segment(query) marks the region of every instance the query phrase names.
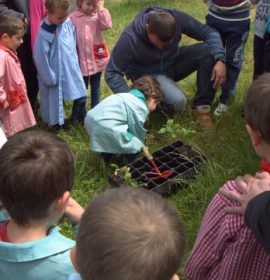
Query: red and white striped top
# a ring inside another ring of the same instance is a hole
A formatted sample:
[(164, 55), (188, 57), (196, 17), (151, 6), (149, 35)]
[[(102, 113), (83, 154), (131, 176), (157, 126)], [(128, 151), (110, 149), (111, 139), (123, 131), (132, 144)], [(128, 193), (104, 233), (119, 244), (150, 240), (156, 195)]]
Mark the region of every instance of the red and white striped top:
[[(222, 195), (217, 193), (212, 200), (207, 209), (205, 214), (193, 249), (184, 269), (184, 273), (187, 279), (202, 280), (209, 279), (225, 280), (270, 279), (270, 257), (259, 243), (257, 242), (255, 237), (248, 227), (244, 224), (244, 217), (240, 215), (225, 213), (224, 208), (228, 206), (233, 206), (237, 203), (229, 200)], [(238, 189), (234, 181), (229, 181), (222, 187), (227, 189), (234, 190)]]

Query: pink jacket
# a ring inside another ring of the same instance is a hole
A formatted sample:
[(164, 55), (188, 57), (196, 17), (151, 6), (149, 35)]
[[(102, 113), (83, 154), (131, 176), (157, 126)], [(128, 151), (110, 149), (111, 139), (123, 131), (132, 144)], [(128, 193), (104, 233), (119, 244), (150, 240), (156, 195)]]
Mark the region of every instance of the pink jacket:
[(74, 25), (76, 30), (77, 36), (77, 47), (79, 60), (81, 71), (83, 76), (89, 76), (104, 70), (108, 62), (109, 58), (109, 53), (102, 36), (101, 31), (109, 29), (112, 27), (112, 23), (111, 16), (108, 10), (104, 9), (98, 13), (92, 13), (88, 15), (80, 11), (76, 11), (70, 14), (70, 18)]
[[(0, 44), (0, 121), (2, 122), (5, 135), (9, 137), (24, 129), (34, 126), (36, 123), (29, 100), (28, 100), (25, 81), (18, 58), (15, 53)], [(5, 110), (3, 106), (8, 101), (9, 107)]]
[(46, 15), (45, 0), (30, 0), (29, 3), (30, 14), (30, 18), (31, 38), (31, 42), (32, 50), (34, 49), (34, 45), (39, 29), (40, 24), (43, 19)]

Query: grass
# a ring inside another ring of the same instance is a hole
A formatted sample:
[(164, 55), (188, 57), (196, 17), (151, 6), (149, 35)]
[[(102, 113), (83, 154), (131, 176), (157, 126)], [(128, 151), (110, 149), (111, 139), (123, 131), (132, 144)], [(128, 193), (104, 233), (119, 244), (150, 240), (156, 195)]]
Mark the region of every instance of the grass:
[[(197, 177), (188, 181), (188, 187), (167, 198), (178, 210), (186, 226), (187, 236), (185, 260), (191, 250), (205, 210), (211, 199), (220, 187), (228, 180), (246, 173), (253, 173), (259, 168), (259, 160), (253, 150), (245, 129), (245, 122), (241, 115), (241, 109), (245, 92), (251, 81), (253, 67), (252, 48), (253, 20), (252, 18), (250, 36), (245, 49), (245, 62), (239, 78), (237, 97), (231, 105), (228, 112), (215, 121), (215, 129), (211, 132), (204, 132), (196, 125), (190, 113), (189, 106), (185, 112), (174, 118), (174, 123), (179, 123), (181, 127), (190, 128), (196, 132), (188, 135), (178, 135), (177, 139), (191, 145), (196, 149), (201, 150), (209, 160), (200, 171)], [(65, 139), (73, 148), (76, 152), (76, 178), (72, 195), (84, 206), (99, 192), (108, 187), (107, 175), (109, 171), (104, 166), (97, 155), (89, 150), (89, 140), (83, 128), (74, 126), (69, 132), (62, 131), (58, 134)], [(182, 0), (174, 1), (169, 0), (159, 1), (143, 0), (139, 1), (129, 0), (111, 0), (104, 4), (111, 11), (113, 22), (113, 28), (103, 34), (111, 51), (122, 31), (140, 10), (148, 6), (161, 6), (179, 9), (193, 16), (203, 22), (208, 9), (202, 0), (186, 1)], [(148, 142), (151, 152), (176, 140), (168, 134), (159, 135), (158, 131), (167, 120), (153, 115), (146, 125), (149, 131)], [(195, 91), (195, 74), (178, 83), (187, 94), (190, 103)], [(109, 87), (102, 81), (103, 97), (111, 94)], [(181, 44), (190, 44), (195, 42), (184, 36)], [(66, 223), (63, 230), (65, 234), (70, 235)], [(217, 105), (218, 100), (215, 100), (213, 107)], [(252, 14), (254, 19), (254, 8)]]

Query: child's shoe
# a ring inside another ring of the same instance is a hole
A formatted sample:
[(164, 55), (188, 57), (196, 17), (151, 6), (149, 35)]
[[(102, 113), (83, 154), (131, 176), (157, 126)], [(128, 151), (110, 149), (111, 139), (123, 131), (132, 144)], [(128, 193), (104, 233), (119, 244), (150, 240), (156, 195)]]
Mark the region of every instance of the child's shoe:
[(201, 127), (204, 129), (209, 130), (213, 128), (213, 124), (210, 113), (211, 108), (210, 105), (198, 105), (194, 110), (193, 108), (192, 113)]
[(222, 103), (219, 103), (217, 107), (214, 112), (214, 116), (218, 117), (220, 116), (227, 111), (228, 107), (228, 106)]

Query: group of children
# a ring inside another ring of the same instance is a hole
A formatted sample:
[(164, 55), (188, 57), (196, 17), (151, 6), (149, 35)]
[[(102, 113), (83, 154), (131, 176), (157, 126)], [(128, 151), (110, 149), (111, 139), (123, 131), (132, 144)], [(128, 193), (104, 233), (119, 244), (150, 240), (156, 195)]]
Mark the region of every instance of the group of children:
[[(119, 280), (123, 279), (140, 280), (179, 279), (177, 275), (184, 248), (185, 234), (184, 227), (176, 211), (164, 199), (149, 191), (130, 187), (109, 190), (98, 195), (89, 205), (85, 211), (70, 195), (75, 174), (74, 155), (67, 143), (56, 135), (36, 130), (16, 133), (35, 124), (35, 119), (28, 99), (24, 80), (16, 50), (22, 42), (25, 27), (23, 21), (10, 16), (2, 16), (0, 22), (0, 55), (1, 59), (0, 118), (6, 136), (10, 137), (0, 151), (0, 200), (8, 215), (0, 215), (0, 271), (2, 279), (39, 280), (68, 279), (98, 280), (105, 279)], [(100, 32), (111, 27), (110, 13), (103, 7), (104, 1), (77, 0), (78, 9), (68, 17), (69, 0), (45, 0), (46, 16), (41, 23), (34, 46), (34, 58), (38, 73), (42, 119), (51, 126), (64, 124), (63, 100), (68, 99), (74, 100), (71, 119), (81, 121), (85, 119), (85, 127), (91, 138), (91, 146), (93, 150), (101, 153), (106, 162), (115, 154), (121, 153), (125, 162), (132, 161), (144, 146), (145, 130), (143, 126), (149, 113), (154, 110), (164, 96), (159, 83), (152, 76), (144, 76), (135, 81), (130, 92), (109, 96), (99, 103), (101, 74), (108, 60), (108, 51)], [(234, 204), (218, 192), (208, 207), (193, 249), (183, 271), (187, 279), (270, 279), (270, 257), (246, 225), (242, 216), (226, 213), (225, 208)], [(270, 152), (269, 110), (270, 104), (270, 74), (263, 74), (256, 68), (255, 80), (250, 87), (245, 98), (246, 127), (255, 151), (263, 159), (262, 170), (269, 172)], [(63, 236), (55, 225), (64, 217), (71, 221), (77, 234), (76, 242)], [(90, 80), (92, 99), (91, 107), (95, 107), (86, 114), (86, 90)], [(238, 190), (234, 181), (228, 181), (223, 188)], [(230, 81), (230, 90), (235, 89), (235, 83)], [(224, 88), (225, 100), (229, 96)]]
[[(185, 230), (176, 210), (161, 197), (153, 192), (139, 188), (129, 187), (108, 190), (94, 198), (85, 211), (70, 195), (74, 178), (74, 154), (65, 141), (56, 135), (44, 131), (32, 130), (13, 135), (0, 151), (0, 200), (8, 215), (0, 215), (0, 272), (3, 279), (18, 279), (22, 280), (41, 279), (97, 280), (106, 279), (119, 280), (123, 279), (138, 280), (158, 279), (179, 280), (177, 273), (184, 250)], [(225, 208), (235, 204), (219, 193), (213, 199), (207, 209), (193, 249), (184, 269), (184, 275), (189, 279), (270, 279), (270, 256), (260, 244), (245, 223), (243, 216), (227, 213)], [(264, 74), (256, 79), (248, 90), (245, 101), (246, 127), (255, 151), (262, 159), (262, 171), (269, 172), (270, 152), (269, 138), (270, 74)], [(63, 236), (56, 225), (63, 216), (69, 219), (77, 232), (76, 242)], [(238, 190), (235, 181), (229, 181), (224, 185), (223, 189)]]

